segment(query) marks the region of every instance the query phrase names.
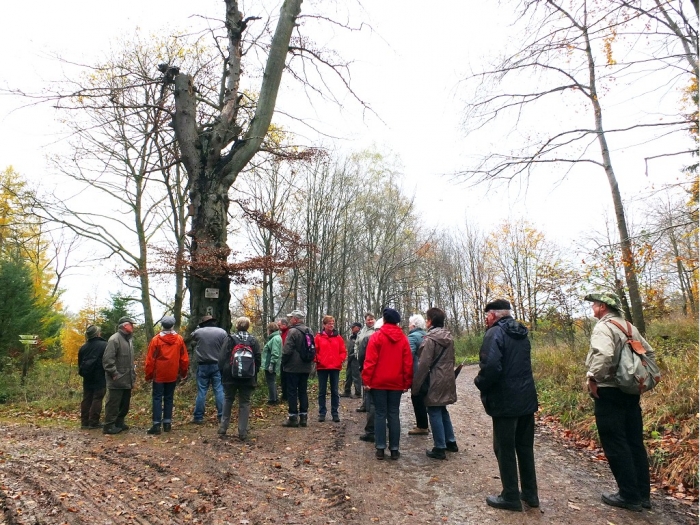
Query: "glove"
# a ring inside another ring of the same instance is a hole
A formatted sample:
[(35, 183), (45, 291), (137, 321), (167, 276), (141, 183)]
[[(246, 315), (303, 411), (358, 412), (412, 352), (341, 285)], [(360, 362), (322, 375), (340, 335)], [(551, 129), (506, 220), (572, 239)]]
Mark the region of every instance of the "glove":
[(268, 372), (270, 373), (274, 373), (275, 369), (274, 364), (270, 364), (267, 369)]

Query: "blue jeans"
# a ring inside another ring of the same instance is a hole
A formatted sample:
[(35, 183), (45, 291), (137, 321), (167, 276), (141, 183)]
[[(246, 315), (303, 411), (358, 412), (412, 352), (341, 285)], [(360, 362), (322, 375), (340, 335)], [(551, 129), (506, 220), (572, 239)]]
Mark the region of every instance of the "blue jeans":
[(307, 393), (309, 373), (299, 373), (285, 372), (285, 378), (287, 389), (289, 416), (308, 415), (308, 391)]
[(446, 448), (446, 442), (456, 442), (450, 416), (446, 406), (427, 406), (427, 410), (434, 441), (434, 447), (444, 449)]
[(197, 394), (193, 416), (195, 421), (202, 421), (204, 417), (206, 394), (211, 384), (214, 395), (217, 412), (217, 416), (220, 421), (222, 415), (224, 395), (221, 380), (221, 374), (217, 364), (203, 364), (198, 366), (197, 371)]
[(172, 418), (174, 394), (177, 382), (159, 383), (154, 381), (152, 388), (152, 420), (154, 425), (158, 425), (162, 423), (172, 423)]
[(325, 416), (327, 412), (326, 403), (327, 383), (330, 378), (331, 398), (331, 414), (337, 417), (340, 403), (339, 398), (339, 370), (317, 370), (319, 392), (318, 393), (319, 415)]
[(400, 425), (399, 410), (401, 398), (403, 392), (399, 390), (385, 390), (371, 389), (370, 392), (372, 396), (375, 407), (375, 447), (378, 449), (386, 449), (386, 438), (387, 424), (388, 422), (389, 440), (389, 450), (399, 450), (400, 434), (401, 429)]

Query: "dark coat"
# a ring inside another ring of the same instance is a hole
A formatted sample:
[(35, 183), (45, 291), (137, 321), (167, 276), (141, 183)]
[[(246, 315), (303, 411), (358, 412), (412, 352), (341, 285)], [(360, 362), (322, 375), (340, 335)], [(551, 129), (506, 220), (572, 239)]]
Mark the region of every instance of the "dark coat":
[[(293, 373), (311, 373), (314, 362), (307, 363), (301, 360), (299, 351), (305, 343), (305, 332), (309, 329), (302, 323), (289, 327), (282, 351), (282, 365), (284, 372)], [(310, 336), (313, 338), (313, 334)]]
[(78, 365), (79, 371), (82, 364), (86, 363), (94, 362), (92, 369), (87, 375), (83, 376), (83, 388), (89, 390), (100, 390), (106, 388), (106, 381), (104, 369), (102, 365), (102, 360), (107, 343), (107, 341), (101, 337), (95, 337), (90, 339), (79, 349), (78, 356)]
[[(451, 335), (447, 329), (440, 327), (430, 328), (425, 336), (417, 352), (419, 359), (412, 386), (412, 395), (417, 395), (424, 380), (430, 372), (430, 388), (424, 399), (425, 406), (445, 406), (457, 402), (456, 383), (454, 372), (455, 360), (454, 342)], [(432, 364), (445, 348), (440, 358), (430, 370)]]
[(480, 370), (474, 381), (481, 394), (481, 399), (487, 414), (493, 417), (518, 417), (535, 413), (538, 408), (538, 402), (531, 364), (531, 348), (526, 327), (509, 316), (500, 319), (487, 330), (480, 351)]
[[(232, 344), (226, 341), (221, 349), (218, 361), (218, 365), (221, 372), (221, 378), (222, 384), (233, 384), (246, 385), (254, 387), (257, 386), (257, 374), (261, 366), (261, 351), (260, 346), (256, 338), (247, 332), (238, 332), (230, 335), (233, 340)], [(253, 349), (255, 365), (255, 377), (248, 379), (233, 378), (231, 371), (231, 353), (233, 349), (237, 344), (247, 344)]]

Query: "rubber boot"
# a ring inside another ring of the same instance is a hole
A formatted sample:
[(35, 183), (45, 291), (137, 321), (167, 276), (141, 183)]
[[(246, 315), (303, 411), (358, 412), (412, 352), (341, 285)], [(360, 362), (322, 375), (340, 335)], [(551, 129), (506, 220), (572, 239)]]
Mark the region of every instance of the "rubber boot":
[(147, 434), (152, 435), (157, 435), (161, 434), (161, 425), (159, 424), (154, 424), (151, 428), (147, 430)]
[(298, 427), (299, 425), (299, 421), (297, 416), (296, 415), (294, 416), (289, 416), (287, 420), (281, 424), (283, 425), (281, 426), (288, 427)]
[(303, 414), (299, 416), (299, 426), (302, 427), (307, 427), (308, 416), (307, 414)]

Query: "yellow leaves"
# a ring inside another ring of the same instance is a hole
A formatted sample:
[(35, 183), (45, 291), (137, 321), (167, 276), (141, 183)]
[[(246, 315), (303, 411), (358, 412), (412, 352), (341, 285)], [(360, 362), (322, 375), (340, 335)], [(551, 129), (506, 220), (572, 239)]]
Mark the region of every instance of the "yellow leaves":
[(617, 35), (616, 31), (613, 27), (611, 30), (611, 34), (604, 38), (603, 43), (604, 51), (606, 58), (606, 63), (608, 66), (612, 66), (616, 64), (616, 61), (613, 56), (612, 44), (616, 39)]

